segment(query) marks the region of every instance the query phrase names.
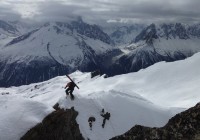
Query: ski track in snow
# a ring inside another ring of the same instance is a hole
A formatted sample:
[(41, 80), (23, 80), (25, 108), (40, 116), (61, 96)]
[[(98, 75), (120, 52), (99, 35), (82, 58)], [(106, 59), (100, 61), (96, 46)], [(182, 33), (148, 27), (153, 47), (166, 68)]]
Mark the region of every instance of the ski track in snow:
[[(52, 106), (58, 102), (62, 108), (69, 108), (74, 107), (79, 113), (77, 119), (81, 132), (86, 139), (88, 138), (92, 140), (106, 140), (115, 136), (122, 134), (135, 125), (142, 125), (152, 127), (161, 127), (165, 125), (172, 116), (188, 108), (193, 106), (200, 101), (200, 94), (199, 96), (200, 86), (196, 83), (200, 83), (200, 53), (198, 53), (187, 59), (171, 63), (161, 62), (154, 65), (146, 69), (140, 70), (139, 72), (120, 75), (104, 79), (103, 76), (97, 76), (91, 79), (90, 77), (90, 73), (75, 72), (70, 75), (76, 82), (80, 88), (74, 90), (75, 100), (71, 101), (69, 97), (66, 99), (65, 91), (64, 87), (69, 81), (66, 76), (60, 76), (44, 82), (21, 86), (20, 87), (0, 88), (0, 110), (1, 114), (0, 123), (0, 139), (7, 140), (19, 139), (32, 127), (39, 123), (48, 114), (53, 111)], [(106, 121), (105, 128), (101, 127), (103, 119), (99, 114), (104, 107), (105, 112), (110, 112), (111, 116), (109, 121)], [(93, 124), (93, 130), (89, 130), (88, 117), (93, 116), (97, 119)], [(12, 132), (12, 135), (8, 134)]]

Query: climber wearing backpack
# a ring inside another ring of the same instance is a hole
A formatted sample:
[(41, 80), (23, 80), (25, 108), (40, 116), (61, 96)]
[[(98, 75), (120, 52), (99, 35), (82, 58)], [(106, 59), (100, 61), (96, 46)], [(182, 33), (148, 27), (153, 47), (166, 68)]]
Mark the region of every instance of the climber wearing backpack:
[[(72, 94), (76, 85), (75, 83), (71, 81), (71, 82), (68, 83), (65, 88), (66, 90), (65, 91), (67, 96), (68, 95), (70, 94), (71, 99), (74, 100), (74, 95)], [(68, 89), (66, 89), (66, 88), (67, 88)]]

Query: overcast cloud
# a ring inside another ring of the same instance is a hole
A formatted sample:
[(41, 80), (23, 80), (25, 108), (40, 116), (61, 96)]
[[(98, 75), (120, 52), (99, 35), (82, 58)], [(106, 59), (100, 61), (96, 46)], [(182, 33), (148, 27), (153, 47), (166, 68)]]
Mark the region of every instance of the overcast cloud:
[(75, 17), (80, 16), (85, 20), (92, 23), (109, 22), (141, 22), (145, 23), (154, 22), (199, 22), (200, 18), (200, 0), (0, 0), (0, 19), (9, 20), (19, 20), (43, 22), (44, 21), (66, 21)]

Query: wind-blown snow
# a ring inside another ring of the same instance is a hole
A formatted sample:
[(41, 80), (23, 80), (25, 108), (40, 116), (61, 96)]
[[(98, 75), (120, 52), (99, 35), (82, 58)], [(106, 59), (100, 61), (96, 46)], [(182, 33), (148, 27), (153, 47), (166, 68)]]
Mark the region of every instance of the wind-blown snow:
[[(23, 114), (21, 110), (32, 110), (28, 107), (33, 107), (32, 104), (35, 104), (34, 108), (38, 108), (39, 105), (40, 111), (44, 113), (41, 118), (38, 113), (30, 115), (27, 111), (24, 115), (28, 117), (32, 116), (41, 119), (33, 119), (33, 127), (38, 120), (38, 123), (53, 105), (58, 102), (62, 108), (70, 108), (73, 106), (79, 113), (77, 119), (81, 132), (86, 139), (88, 138), (92, 140), (106, 140), (117, 135), (119, 135), (127, 131), (136, 124), (141, 125), (155, 127), (160, 127), (166, 124), (169, 119), (176, 114), (194, 105), (200, 101), (200, 87), (198, 83), (200, 83), (200, 53), (198, 53), (193, 56), (184, 60), (169, 63), (161, 62), (135, 73), (131, 73), (112, 77), (106, 79), (102, 76), (98, 76), (91, 79), (89, 73), (76, 72), (70, 75), (76, 82), (80, 88), (79, 90), (75, 89), (74, 93), (75, 97), (75, 101), (71, 101), (69, 97), (66, 99), (64, 87), (69, 80), (64, 76), (60, 76), (44, 82), (19, 87), (3, 88), (0, 89), (0, 93), (2, 97), (0, 101), (0, 109), (5, 113), (5, 117), (1, 118), (0, 125), (0, 129), (4, 129), (6, 127), (5, 123), (9, 123), (10, 120), (15, 120), (12, 123), (20, 128), (28, 123), (23, 122), (26, 118), (16, 121), (15, 117), (12, 113), (12, 109), (5, 109), (5, 103), (7, 97), (17, 101), (11, 104), (7, 104), (9, 108), (13, 106), (15, 110), (15, 104), (22, 109), (13, 113), (19, 116)], [(110, 112), (111, 116), (110, 120), (106, 122), (104, 129), (101, 126), (103, 119), (100, 115), (100, 111), (104, 108), (106, 112)], [(93, 124), (93, 130), (89, 130), (88, 119), (90, 116), (94, 116), (96, 120)], [(22, 134), (22, 131), (9, 127), (9, 131), (16, 131), (16, 134)], [(25, 129), (32, 127), (30, 125), (22, 130), (25, 134)], [(0, 136), (3, 135), (1, 130), (0, 132)], [(19, 125), (20, 120), (21, 122), (23, 125)], [(25, 101), (25, 103), (17, 103)], [(9, 92), (9, 94), (4, 94)]]

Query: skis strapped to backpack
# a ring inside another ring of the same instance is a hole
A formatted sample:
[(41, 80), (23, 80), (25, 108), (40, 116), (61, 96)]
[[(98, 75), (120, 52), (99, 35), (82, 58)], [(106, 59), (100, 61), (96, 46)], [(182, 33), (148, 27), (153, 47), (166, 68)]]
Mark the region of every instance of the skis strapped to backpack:
[(73, 80), (67, 75), (66, 75), (70, 80), (71, 81), (75, 84), (75, 85), (79, 90), (79, 88)]

